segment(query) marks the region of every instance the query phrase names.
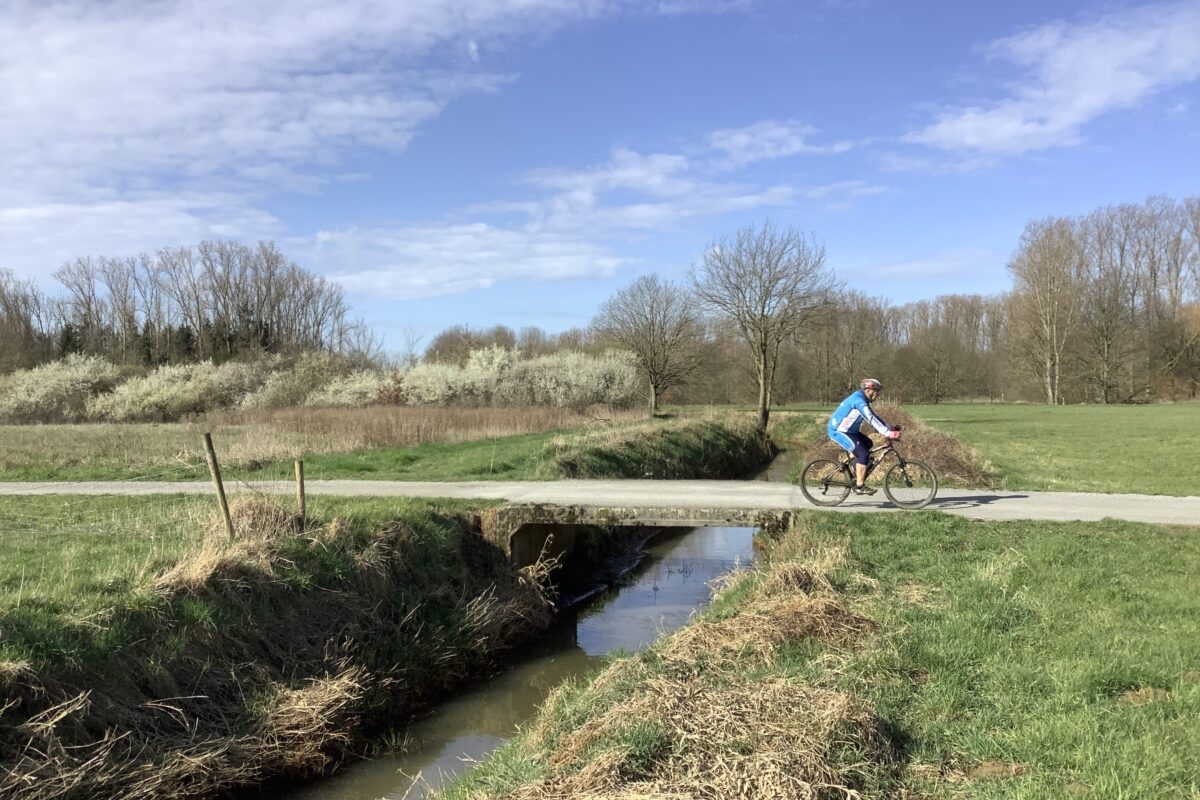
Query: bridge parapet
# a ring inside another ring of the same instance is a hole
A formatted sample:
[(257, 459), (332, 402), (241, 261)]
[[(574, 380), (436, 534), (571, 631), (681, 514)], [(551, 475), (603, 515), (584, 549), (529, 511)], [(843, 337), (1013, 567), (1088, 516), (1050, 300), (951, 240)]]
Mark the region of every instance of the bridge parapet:
[(794, 516), (792, 510), (771, 510), (739, 508), (640, 507), (534, 504), (513, 504), (486, 510), (482, 518), (482, 534), (491, 542), (502, 549), (516, 566), (523, 566), (533, 562), (540, 554), (555, 555), (569, 553), (574, 541), (574, 526), (584, 525), (659, 527), (733, 526), (758, 528), (771, 533), (781, 532), (790, 527)]

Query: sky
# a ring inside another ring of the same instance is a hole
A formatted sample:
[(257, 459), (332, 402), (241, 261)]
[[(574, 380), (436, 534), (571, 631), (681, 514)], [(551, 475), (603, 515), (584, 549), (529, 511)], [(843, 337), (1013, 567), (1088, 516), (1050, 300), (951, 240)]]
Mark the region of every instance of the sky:
[(765, 221), (807, 232), (826, 245), (829, 265), (849, 287), (899, 303), (950, 293), (996, 293), (1009, 286), (1006, 265), (1028, 220), (1164, 195), (1179, 199), (1200, 194), (1200, 0), (1144, 3), (1027, 1), (981, 3), (868, 0), (296, 0), (285, 4), (258, 0), (0, 0), (0, 266), (53, 288), (52, 271), (74, 257), (130, 255), (209, 239), (274, 240), (295, 262), (344, 286), (349, 303), (395, 350), (450, 325), (567, 328), (586, 325), (604, 300), (645, 273), (683, 282), (714, 240)]

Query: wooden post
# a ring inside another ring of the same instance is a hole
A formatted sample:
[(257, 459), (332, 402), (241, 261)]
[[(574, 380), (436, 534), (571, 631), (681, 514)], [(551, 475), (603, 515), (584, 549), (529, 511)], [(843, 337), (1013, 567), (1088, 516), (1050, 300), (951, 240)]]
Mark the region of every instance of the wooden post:
[(304, 465), (302, 460), (295, 460), (296, 494), (301, 526), (304, 526), (306, 519), (306, 501), (304, 483)]
[(207, 461), (220, 508), (222, 512), (227, 532), (231, 540), (235, 538), (235, 531), (221, 477), (216, 454), (212, 442), (211, 433), (205, 432), (204, 437)]

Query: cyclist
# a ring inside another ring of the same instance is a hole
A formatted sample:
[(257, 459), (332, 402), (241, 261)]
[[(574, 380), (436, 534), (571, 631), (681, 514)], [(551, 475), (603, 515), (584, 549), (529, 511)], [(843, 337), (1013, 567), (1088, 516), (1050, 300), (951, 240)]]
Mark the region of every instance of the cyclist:
[(856, 457), (856, 478), (854, 490), (859, 495), (873, 495), (877, 490), (865, 485), (865, 478), (872, 442), (868, 436), (859, 431), (861, 424), (865, 420), (881, 434), (891, 439), (900, 439), (900, 432), (892, 429), (875, 414), (870, 405), (879, 395), (883, 389), (882, 382), (872, 378), (865, 378), (860, 381), (860, 389), (847, 397), (832, 414), (827, 425), (827, 435), (838, 445)]

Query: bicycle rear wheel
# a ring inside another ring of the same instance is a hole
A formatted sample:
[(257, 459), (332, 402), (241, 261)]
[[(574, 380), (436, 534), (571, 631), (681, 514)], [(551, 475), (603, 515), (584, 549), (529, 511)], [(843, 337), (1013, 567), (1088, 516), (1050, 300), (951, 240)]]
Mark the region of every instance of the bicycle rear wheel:
[(937, 476), (929, 466), (917, 461), (906, 461), (892, 466), (885, 475), (884, 488), (886, 495), (893, 504), (904, 509), (915, 510), (927, 506), (935, 497), (938, 486)]
[(848, 496), (853, 479), (845, 465), (831, 460), (816, 460), (806, 465), (800, 477), (799, 485), (804, 496), (813, 504), (819, 506), (836, 506)]

